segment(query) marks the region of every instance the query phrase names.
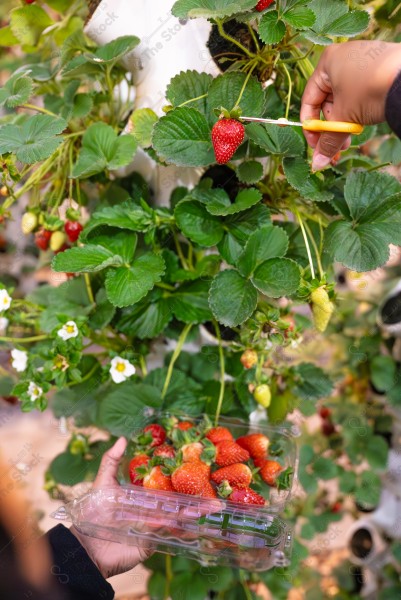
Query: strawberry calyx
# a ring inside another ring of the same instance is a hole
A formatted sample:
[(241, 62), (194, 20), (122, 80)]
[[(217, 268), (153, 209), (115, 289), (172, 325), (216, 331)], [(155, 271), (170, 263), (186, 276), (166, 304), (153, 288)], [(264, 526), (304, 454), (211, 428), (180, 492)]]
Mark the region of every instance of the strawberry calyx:
[(233, 107), (231, 110), (226, 109), (226, 108), (222, 106), (213, 110), (214, 114), (220, 119), (229, 119), (240, 120), (240, 118), (242, 114), (242, 109), (238, 106)]
[(228, 481), (229, 480), (224, 480), (221, 484), (217, 486), (217, 491), (219, 495), (223, 498), (227, 498), (232, 494), (233, 490), (233, 489)]

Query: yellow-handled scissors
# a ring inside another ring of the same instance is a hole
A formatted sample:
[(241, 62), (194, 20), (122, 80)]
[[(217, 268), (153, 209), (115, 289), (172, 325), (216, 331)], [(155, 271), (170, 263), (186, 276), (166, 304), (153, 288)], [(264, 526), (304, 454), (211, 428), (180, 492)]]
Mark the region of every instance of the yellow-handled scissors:
[(319, 132), (331, 132), (344, 133), (358, 135), (362, 133), (364, 129), (362, 125), (355, 123), (335, 121), (328, 121), (316, 119), (312, 119), (299, 122), (290, 121), (284, 118), (277, 119), (273, 119), (250, 117), (245, 117), (241, 116), (240, 121), (274, 124), (284, 127), (287, 126), (298, 126), (308, 131)]

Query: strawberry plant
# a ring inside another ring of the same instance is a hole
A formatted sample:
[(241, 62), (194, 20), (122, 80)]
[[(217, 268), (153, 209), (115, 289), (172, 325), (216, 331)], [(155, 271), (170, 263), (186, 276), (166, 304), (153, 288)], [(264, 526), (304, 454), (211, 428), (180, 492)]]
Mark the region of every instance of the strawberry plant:
[[(4, 22), (0, 31), (1, 65), (10, 74), (0, 91), (0, 153), (1, 157), (0, 226), (6, 231), (12, 219), (21, 219), (21, 230), (42, 264), (50, 265), (60, 285), (39, 287), (23, 297), (5, 280), (0, 289), (0, 344), (4, 350), (26, 352), (26, 359), (2, 374), (2, 395), (19, 398), (22, 411), (51, 409), (56, 417), (66, 420), (72, 437), (65, 450), (50, 463), (45, 486), (55, 498), (68, 486), (93, 479), (100, 457), (118, 435), (136, 436), (143, 413), (168, 409), (170, 414), (211, 415), (214, 427), (206, 439), (221, 446), (215, 457), (221, 471), (250, 458), (258, 461), (263, 483), (286, 486), (286, 473), (279, 470), (280, 443), (271, 445), (266, 462), (266, 439), (234, 440), (218, 426), (220, 415), (247, 420), (252, 412), (272, 424), (302, 422), (299, 481), (308, 498), (296, 497), (286, 512), (297, 533), (291, 567), (256, 575), (216, 568), (205, 578), (196, 563), (155, 556), (146, 563), (154, 572), (148, 585), (152, 598), (177, 597), (182, 588), (202, 599), (210, 590), (228, 599), (256, 598), (257, 581), (263, 582), (277, 599), (286, 597), (290, 588), (302, 585), (317, 594), (316, 571), (301, 565), (315, 536), (342, 519), (344, 496), (361, 507), (377, 505), (380, 493), (380, 471), (386, 467), (387, 448), (370, 381), (396, 404), (398, 364), (381, 355), (381, 336), (374, 324), (351, 338), (344, 363), (324, 371), (320, 362), (325, 337), (343, 349), (348, 342), (350, 314), (336, 284), (338, 265), (353, 272), (371, 271), (387, 263), (390, 245), (401, 245), (401, 183), (382, 167), (400, 160), (399, 143), (385, 125), (370, 126), (322, 173), (311, 172), (311, 153), (299, 128), (240, 121), (242, 116), (299, 119), (301, 95), (324, 47), (348, 39), (377, 38), (385, 24), (387, 38), (395, 37), (401, 14), (393, 1), (293, 0), (259, 1), (177, 0), (171, 10), (175, 20), (206, 18), (211, 22), (210, 52), (221, 72), (216, 76), (191, 70), (176, 74), (165, 91), (164, 115), (157, 115), (150, 106), (133, 110), (134, 79), (127, 66), (142, 37), (133, 20), (131, 32), (100, 47), (83, 32), (88, 9), (83, 1), (37, 0), (0, 9)], [(151, 190), (141, 173), (121, 174), (139, 151), (149, 156), (158, 170), (169, 164), (202, 173), (195, 186), (174, 188), (168, 206), (159, 206), (157, 189)], [(175, 460), (159, 431), (144, 432), (130, 466), (131, 480), (153, 487), (171, 485), (159, 464), (150, 464), (146, 433), (155, 441), (154, 457)], [(170, 476), (184, 490), (190, 476), (198, 479), (199, 490), (216, 491), (199, 469), (184, 461)], [(106, 431), (110, 440), (77, 439), (81, 428), (92, 426)], [(252, 487), (231, 491), (237, 502), (261, 501)], [(337, 481), (341, 508), (334, 510), (323, 483)], [(187, 456), (197, 456), (199, 441), (189, 436), (185, 443)], [(169, 340), (171, 351), (164, 349), (156, 367), (153, 356), (160, 340)], [(320, 411), (318, 431), (311, 435), (305, 421)], [(250, 478), (243, 466), (227, 479)], [(304, 348), (310, 338), (319, 340), (310, 352)], [(198, 343), (198, 352), (190, 352), (186, 342)], [(21, 218), (17, 209), (23, 201), (28, 203)], [(181, 421), (183, 435), (194, 427)]]

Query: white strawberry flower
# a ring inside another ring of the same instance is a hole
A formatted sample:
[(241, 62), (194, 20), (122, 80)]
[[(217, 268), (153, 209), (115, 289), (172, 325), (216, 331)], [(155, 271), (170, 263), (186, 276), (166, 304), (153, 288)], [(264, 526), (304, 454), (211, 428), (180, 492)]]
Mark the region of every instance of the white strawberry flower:
[(5, 289), (1, 289), (0, 292), (0, 312), (4, 311), (9, 309), (12, 300), (11, 297)]
[(61, 329), (57, 332), (58, 336), (62, 338), (65, 341), (71, 338), (74, 338), (78, 336), (79, 331), (77, 326), (75, 322), (73, 321), (69, 321), (63, 325)]
[(21, 372), (25, 371), (27, 367), (28, 359), (28, 355), (26, 351), (22, 351), (17, 349), (13, 349), (11, 352), (12, 359), (12, 366), (16, 371)]
[(111, 362), (111, 366), (109, 371), (114, 382), (117, 383), (121, 383), (130, 377), (135, 374), (136, 370), (134, 366), (127, 360), (120, 357), (114, 357)]
[(0, 317), (0, 334), (5, 334), (9, 323), (9, 321), (8, 319), (4, 317)]
[(29, 385), (27, 392), (29, 396), (31, 401), (33, 402), (37, 399), (43, 395), (43, 389), (39, 386), (34, 383), (35, 382), (30, 382)]

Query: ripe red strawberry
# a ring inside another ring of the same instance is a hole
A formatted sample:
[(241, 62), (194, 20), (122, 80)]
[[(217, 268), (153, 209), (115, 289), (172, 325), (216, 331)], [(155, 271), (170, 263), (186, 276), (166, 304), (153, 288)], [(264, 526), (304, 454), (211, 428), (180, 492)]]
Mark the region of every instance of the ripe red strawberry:
[(266, 458), (269, 445), (269, 439), (263, 434), (259, 433), (249, 434), (250, 435), (243, 436), (237, 439), (237, 443), (243, 448), (247, 450), (252, 458)]
[(231, 433), (227, 428), (219, 426), (214, 428), (210, 429), (206, 436), (206, 438), (210, 440), (213, 444), (217, 444), (221, 442), (226, 440), (233, 441), (234, 439)]
[(249, 487), (245, 487), (243, 488), (235, 488), (232, 492), (228, 499), (233, 502), (248, 505), (265, 505), (265, 499)]
[(179, 429), (183, 431), (185, 431), (194, 427), (193, 423), (192, 423), (188, 421), (181, 421), (175, 426)]
[(218, 164), (226, 164), (232, 157), (244, 139), (245, 129), (243, 125), (240, 121), (233, 119), (222, 118), (213, 126), (212, 133), (212, 139), (216, 160)]
[(149, 474), (145, 475), (143, 482), (143, 487), (149, 489), (161, 490), (166, 491), (173, 491), (173, 489), (171, 481), (171, 477), (164, 475), (161, 469), (161, 466), (156, 466), (151, 469)]
[(327, 436), (325, 437), (330, 437), (331, 435), (335, 433), (336, 430), (334, 424), (329, 420), (324, 420), (322, 424), (322, 428), (321, 428), (323, 435)]
[(205, 463), (199, 462), (190, 462), (188, 463), (184, 463), (173, 472), (171, 479), (174, 490), (180, 493), (192, 495), (198, 495), (202, 494), (202, 491), (210, 485), (209, 480), (210, 468)]
[(66, 233), (68, 237), (71, 242), (75, 242), (77, 241), (80, 234), (83, 229), (83, 226), (77, 221), (66, 220), (64, 227)]
[(217, 498), (217, 494), (213, 486), (208, 482), (206, 482), (205, 485), (200, 494), (203, 498)]
[(263, 462), (263, 463), (260, 469), (259, 473), (262, 478), (267, 484), (271, 486), (275, 486), (276, 479), (279, 474), (284, 468), (277, 462), (272, 460), (267, 460)]
[(150, 445), (150, 447), (160, 446), (165, 442), (166, 436), (166, 432), (162, 426), (158, 424), (150, 424), (145, 427), (143, 431), (145, 433), (149, 432), (153, 437), (153, 441)]
[(252, 480), (252, 472), (248, 466), (242, 463), (237, 463), (226, 467), (221, 468), (212, 473), (211, 478), (216, 484), (220, 484), (224, 481), (228, 481), (229, 484), (236, 487), (249, 486)]
[(164, 458), (174, 458), (175, 456), (175, 451), (173, 447), (169, 445), (165, 444), (159, 446), (157, 446), (153, 452), (153, 456), (158, 456)]
[(146, 466), (151, 458), (145, 454), (141, 454), (136, 456), (130, 461), (129, 466), (129, 473), (130, 479), (132, 484), (143, 486), (143, 478), (136, 472), (136, 468), (142, 466)]
[(336, 502), (335, 502), (331, 508), (331, 512), (335, 514), (336, 514), (342, 510), (342, 503), (338, 501)]
[(183, 457), (183, 463), (192, 462), (199, 462), (202, 453), (205, 447), (199, 442), (192, 442), (194, 443), (185, 444), (181, 449)]
[(216, 456), (215, 460), (216, 464), (222, 467), (228, 466), (233, 464), (247, 461), (250, 457), (249, 452), (245, 449), (240, 446), (234, 441), (229, 440), (225, 440), (216, 445)]
[(274, 0), (259, 0), (259, 1), (256, 6), (255, 9), (260, 12), (264, 11), (267, 8), (272, 4), (273, 4)]
[(52, 232), (48, 230), (44, 229), (40, 229), (35, 235), (35, 243), (38, 248), (44, 251), (48, 250), (50, 241), (52, 234)]
[(34, 0), (25, 0), (25, 3), (28, 4), (32, 4), (36, 1)]
[(322, 406), (319, 411), (319, 414), (322, 419), (327, 419), (329, 418), (331, 414), (331, 410), (329, 408)]

